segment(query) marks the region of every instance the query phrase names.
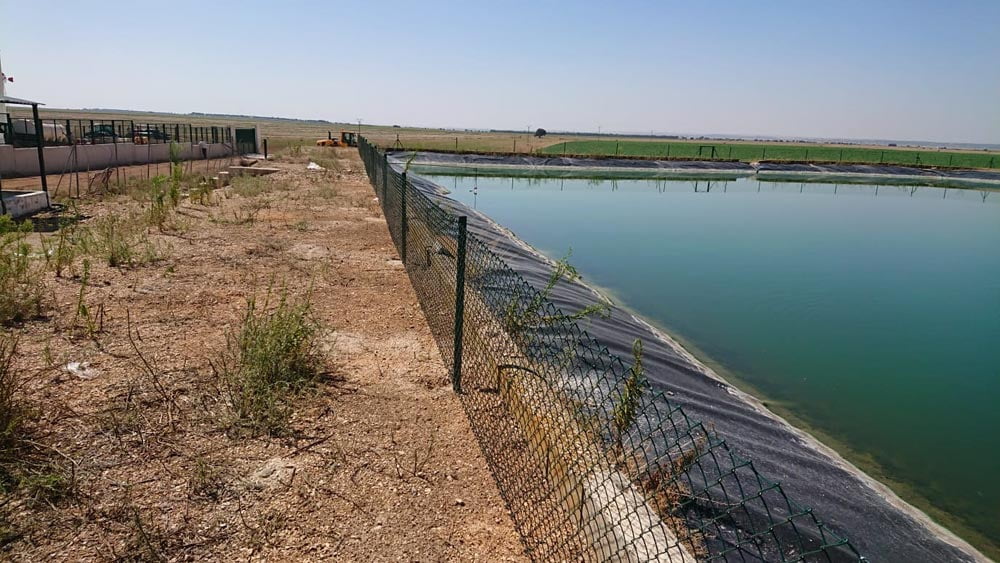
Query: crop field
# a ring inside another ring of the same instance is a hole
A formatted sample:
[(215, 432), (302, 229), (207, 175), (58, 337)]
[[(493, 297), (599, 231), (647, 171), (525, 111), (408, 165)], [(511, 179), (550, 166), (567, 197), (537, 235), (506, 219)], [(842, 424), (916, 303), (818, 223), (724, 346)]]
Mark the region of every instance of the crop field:
[(1000, 168), (1000, 153), (983, 151), (970, 151), (872, 147), (866, 146), (776, 143), (761, 144), (736, 142), (659, 141), (609, 140), (577, 140), (551, 143), (542, 149), (543, 154), (613, 156), (753, 161), (825, 162), (875, 164), (890, 164), (966, 168)]

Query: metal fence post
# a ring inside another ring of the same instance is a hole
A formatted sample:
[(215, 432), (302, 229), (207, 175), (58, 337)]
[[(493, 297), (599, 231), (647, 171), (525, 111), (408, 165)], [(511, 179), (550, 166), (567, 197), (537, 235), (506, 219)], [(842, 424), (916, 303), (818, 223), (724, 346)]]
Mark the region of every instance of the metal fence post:
[(32, 104), (32, 111), (36, 134), (37, 154), (42, 190), (45, 194), (47, 208), (50, 204), (47, 180), (47, 176), (45, 167), (44, 152), (44, 134), (41, 120), (38, 111), (38, 104)]
[(407, 181), (406, 172), (404, 171), (401, 175), (401, 202), (400, 206), (401, 212), (401, 249), (400, 253), (401, 257), (401, 261), (405, 266), (407, 255)]
[(387, 198), (388, 186), (388, 159), (387, 154), (383, 153), (382, 172), (382, 195), (383, 199)]
[(2, 178), (2, 174), (0, 174), (0, 215), (4, 215), (7, 213), (5, 201), (4, 203), (3, 199)]
[(458, 233), (456, 267), (456, 292), (454, 334), (454, 348), (452, 382), (454, 392), (461, 393), (461, 378), (463, 343), (464, 307), (467, 233), (467, 216), (459, 216), (458, 221)]

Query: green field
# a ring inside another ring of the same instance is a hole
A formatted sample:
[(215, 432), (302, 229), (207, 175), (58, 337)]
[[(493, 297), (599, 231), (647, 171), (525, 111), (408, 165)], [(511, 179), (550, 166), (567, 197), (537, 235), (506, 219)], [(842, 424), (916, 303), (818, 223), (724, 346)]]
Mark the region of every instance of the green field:
[[(451, 130), (413, 127), (365, 124), (360, 128), (363, 135), (382, 147), (424, 151), (569, 155), (621, 156), (680, 159), (805, 162), (835, 162), (873, 164), (894, 164), (939, 167), (1000, 169), (1000, 152), (871, 147), (854, 145), (832, 145), (800, 143), (765, 143), (683, 140), (651, 140), (633, 137), (592, 137), (554, 133), (541, 138), (535, 138), (532, 132)], [(219, 125), (258, 126), (263, 139), (269, 139), (269, 150), (275, 151), (291, 145), (313, 145), (317, 139), (326, 138), (328, 132), (336, 134), (341, 130), (358, 131), (358, 123), (325, 123), (314, 121), (246, 116), (136, 112), (117, 110), (94, 111), (46, 108), (40, 111), (42, 119), (140, 120), (144, 123), (189, 123), (196, 126)], [(29, 117), (31, 112), (20, 108), (11, 108), (12, 117)]]
[(1000, 168), (1000, 154), (993, 152), (928, 150), (848, 146), (814, 145), (779, 143), (763, 144), (714, 142), (585, 140), (581, 141), (564, 141), (548, 145), (541, 150), (542, 154), (645, 157), (652, 158), (756, 161), (848, 163), (865, 164), (888, 164), (964, 168)]

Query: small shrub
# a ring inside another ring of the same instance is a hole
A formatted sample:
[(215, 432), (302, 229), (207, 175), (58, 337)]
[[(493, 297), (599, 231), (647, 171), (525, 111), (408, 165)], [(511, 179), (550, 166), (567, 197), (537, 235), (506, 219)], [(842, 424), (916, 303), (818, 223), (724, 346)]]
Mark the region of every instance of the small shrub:
[(639, 408), (641, 396), (643, 391), (644, 373), (642, 362), (642, 340), (636, 339), (633, 344), (633, 364), (625, 380), (619, 401), (612, 410), (615, 435), (619, 448), (624, 449), (624, 439), (630, 427), (634, 424)]
[(263, 177), (253, 176), (235, 176), (231, 182), (231, 191), (236, 194), (246, 198), (256, 197), (268, 190), (268, 183)]
[(64, 467), (42, 453), (50, 449), (28, 439), (26, 422), (35, 414), (22, 397), (21, 378), (13, 364), (17, 349), (17, 338), (0, 332), (0, 493), (8, 494), (15, 490), (20, 490), (35, 501), (51, 504), (75, 494), (75, 470)]
[(227, 335), (227, 346), (219, 358), (212, 362), (213, 370), (225, 392), (225, 398), (236, 426), (257, 433), (276, 435), (284, 433), (290, 412), (289, 397), (312, 383), (319, 373), (320, 361), (315, 349), (316, 325), (311, 316), (310, 306), (307, 302), (293, 303), (283, 294), (275, 308), (269, 310), (267, 302), (260, 308), (255, 298), (249, 300), (239, 328)]
[(17, 346), (17, 338), (5, 334), (0, 334), (0, 493), (8, 489), (17, 482), (9, 469), (10, 464), (15, 463), (21, 455), (24, 424), (28, 415), (27, 409), (20, 397), (20, 377), (13, 364)]
[(83, 259), (83, 269), (80, 281), (80, 287), (77, 299), (76, 312), (73, 324), (74, 328), (80, 326), (80, 322), (83, 321), (83, 327), (87, 336), (92, 338), (98, 333), (103, 331), (104, 319), (104, 306), (102, 302), (93, 312), (85, 300), (90, 277), (90, 263), (89, 259)]
[(42, 277), (44, 266), (32, 257), (32, 249), (26, 238), (33, 228), (30, 222), (16, 223), (4, 214), (0, 219), (0, 326), (23, 321), (40, 314), (44, 286)]
[(595, 315), (606, 318), (611, 315), (610, 305), (602, 302), (589, 305), (572, 314), (548, 314), (549, 295), (561, 280), (576, 281), (580, 277), (577, 270), (569, 263), (570, 251), (565, 256), (556, 262), (545, 287), (540, 291), (528, 291), (530, 299), (524, 300), (525, 295), (517, 288), (514, 296), (508, 304), (504, 322), (505, 327), (513, 336), (518, 337), (531, 329), (586, 319)]
[(168, 148), (169, 154), (169, 159), (171, 163), (171, 173), (173, 177), (179, 181), (183, 174), (183, 163), (182, 146), (175, 141), (172, 140)]
[(63, 272), (72, 267), (75, 261), (78, 249), (78, 232), (77, 228), (72, 220), (61, 219), (59, 228), (54, 240), (42, 238), (42, 244), (47, 264), (55, 273), (56, 277), (62, 277)]
[(189, 493), (190, 498), (214, 501), (219, 501), (225, 496), (229, 488), (225, 471), (222, 467), (218, 466), (203, 458), (198, 458), (188, 483)]
[(204, 206), (218, 205), (218, 200), (214, 197), (212, 183), (205, 181), (196, 183), (190, 190), (189, 195), (191, 203), (197, 203)]
[(102, 258), (112, 267), (123, 267), (148, 264), (155, 262), (162, 258), (160, 250), (149, 239), (145, 226), (145, 218), (133, 214), (125, 216), (109, 215), (97, 219), (88, 234), (84, 247), (87, 253)]
[(164, 176), (157, 176), (152, 179), (152, 184), (150, 194), (150, 206), (147, 210), (146, 215), (148, 223), (152, 226), (156, 226), (163, 232), (166, 222), (170, 215), (170, 211), (172, 199), (168, 199), (169, 193), (164, 187), (168, 179)]
[(171, 207), (175, 208), (179, 205), (181, 198), (180, 182), (176, 175), (171, 178), (170, 187), (167, 193), (171, 206)]
[(328, 171), (340, 172), (343, 167), (340, 159), (335, 157), (331, 158), (319, 156), (314, 156), (311, 160)]
[(340, 195), (337, 189), (331, 185), (325, 185), (319, 188), (318, 193), (319, 197), (326, 199), (332, 199)]
[(35, 501), (53, 504), (59, 501), (74, 496), (76, 489), (76, 484), (72, 472), (53, 462), (46, 462), (37, 467), (29, 467), (19, 480), (19, 486), (24, 493)]
[(270, 204), (265, 201), (255, 200), (251, 200), (239, 205), (238, 208), (232, 210), (232, 220), (223, 219), (219, 221), (223, 223), (228, 223), (236, 225), (252, 225), (256, 222), (261, 211), (270, 208)]

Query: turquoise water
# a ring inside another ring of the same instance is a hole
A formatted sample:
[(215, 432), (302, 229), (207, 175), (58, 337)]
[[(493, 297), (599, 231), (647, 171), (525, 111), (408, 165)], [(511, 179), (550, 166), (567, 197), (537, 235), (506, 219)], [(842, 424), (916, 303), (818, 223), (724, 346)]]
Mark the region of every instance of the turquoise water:
[(796, 418), (850, 450), (853, 459), (873, 461), (905, 496), (910, 489), (1000, 546), (1000, 288), (1000, 193), (923, 187), (764, 183), (749, 179), (714, 182), (638, 180), (577, 180), (436, 176), (424, 174), (454, 192), (450, 195), (480, 210), (550, 257), (559, 258), (572, 248), (571, 261), (586, 279), (609, 290), (619, 301), (693, 345), (702, 355)]

